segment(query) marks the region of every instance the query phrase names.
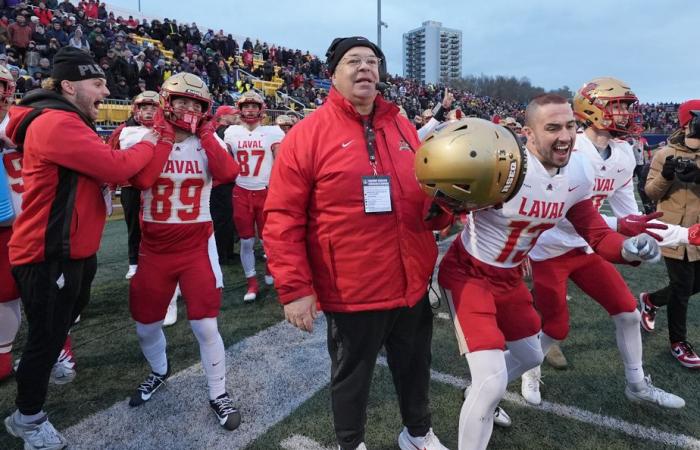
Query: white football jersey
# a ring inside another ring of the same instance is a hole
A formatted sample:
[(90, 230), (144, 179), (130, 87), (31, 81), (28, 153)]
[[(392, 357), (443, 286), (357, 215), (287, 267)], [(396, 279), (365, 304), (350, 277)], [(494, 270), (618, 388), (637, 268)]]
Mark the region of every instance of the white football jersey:
[(120, 149), (127, 149), (138, 143), (142, 141), (144, 136), (152, 129), (144, 126), (139, 125), (137, 126), (131, 126), (123, 128), (120, 133), (119, 137), (119, 141)]
[(593, 171), (589, 163), (576, 153), (572, 154), (569, 164), (552, 177), (537, 158), (528, 151), (528, 166), (526, 175), (518, 194), (500, 207), (476, 211), (471, 214), (467, 224), (461, 235), (464, 247), (469, 254), (481, 261), (494, 266), (508, 268), (518, 266), (534, 246), (541, 234), (563, 220), (569, 209), (577, 203), (590, 197), (593, 183)]
[(224, 135), (224, 141), (232, 153), (239, 166), (240, 171), (235, 181), (236, 185), (249, 190), (261, 190), (268, 187), (273, 161), (272, 147), (284, 139), (284, 133), (279, 126), (259, 126), (252, 131), (241, 125), (234, 125), (227, 128)]
[(2, 162), (8, 177), (14, 212), (17, 216), (21, 211), (21, 198), (24, 188), (21, 172), (22, 166), (22, 154), (16, 151), (5, 134), (6, 127), (9, 121), (9, 114), (0, 123), (0, 151)]
[[(212, 183), (212, 177), (208, 167), (208, 160), (197, 136), (191, 136), (179, 143), (175, 143), (165, 164), (158, 180), (152, 187), (142, 192), (143, 212), (143, 220), (147, 222), (164, 223), (199, 223), (211, 221), (210, 208), (210, 195)], [(217, 140), (224, 146), (223, 142), (216, 136)]]
[[(604, 159), (585, 133), (579, 133), (576, 139), (575, 152), (589, 161), (593, 168), (595, 176), (591, 198), (596, 208), (600, 209), (606, 199), (614, 216), (603, 216), (608, 224), (613, 229), (617, 229), (617, 218), (621, 218), (631, 214), (637, 215), (641, 214), (634, 194), (633, 175), (636, 164), (634, 153), (631, 145), (625, 141), (619, 140), (611, 140), (609, 144), (611, 152), (608, 158)], [(594, 252), (585, 240), (577, 234), (572, 224), (566, 218), (554, 228), (545, 232), (538, 240), (530, 255), (533, 260), (538, 261), (556, 257), (576, 248), (584, 248), (587, 253)], [(663, 236), (664, 241), (660, 244), (666, 246), (687, 243), (687, 229), (675, 226), (669, 226), (668, 230), (651, 230)]]

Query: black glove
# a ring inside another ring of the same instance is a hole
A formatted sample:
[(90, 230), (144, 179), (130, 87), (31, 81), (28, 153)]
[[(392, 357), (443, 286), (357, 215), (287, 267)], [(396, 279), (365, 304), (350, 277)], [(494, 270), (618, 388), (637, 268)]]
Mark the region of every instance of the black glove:
[(700, 167), (694, 166), (684, 172), (680, 173), (676, 173), (676, 176), (679, 181), (689, 183), (694, 182), (698, 182), (696, 181), (700, 176)]
[(662, 177), (668, 181), (672, 181), (676, 174), (675, 168), (676, 164), (674, 156), (667, 156), (663, 165), (661, 172)]

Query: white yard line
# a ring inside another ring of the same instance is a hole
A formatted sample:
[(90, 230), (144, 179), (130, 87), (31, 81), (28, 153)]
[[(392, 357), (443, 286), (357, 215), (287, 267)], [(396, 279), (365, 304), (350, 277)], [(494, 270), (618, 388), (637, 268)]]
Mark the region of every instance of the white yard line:
[(328, 448), (323, 446), (317, 442), (305, 436), (299, 435), (292, 435), (292, 436), (283, 440), (280, 444), (280, 448), (287, 450), (333, 450), (333, 448)]
[[(242, 424), (236, 431), (228, 432), (220, 427), (209, 407), (205, 380), (201, 364), (194, 365), (172, 376), (164, 387), (154, 395), (153, 399), (141, 407), (130, 408), (125, 400), (91, 416), (64, 431), (72, 449), (205, 449), (240, 449), (249, 444), (295, 410), (329, 382), (330, 366), (326, 348), (326, 321), (322, 316), (315, 324), (314, 334), (303, 333), (284, 322), (275, 325), (230, 347), (227, 351), (227, 388), (242, 413)], [(125, 396), (137, 387), (133, 381), (123, 386)], [(144, 363), (144, 377), (148, 372)]]

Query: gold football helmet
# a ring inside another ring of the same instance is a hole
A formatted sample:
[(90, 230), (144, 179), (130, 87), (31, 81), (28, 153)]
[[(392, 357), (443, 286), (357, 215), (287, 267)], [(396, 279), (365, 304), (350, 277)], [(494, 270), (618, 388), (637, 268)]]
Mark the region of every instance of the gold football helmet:
[(275, 124), (281, 128), (285, 133), (289, 131), (294, 124), (293, 120), (287, 115), (283, 114), (278, 116), (275, 120)]
[(16, 85), (14, 78), (9, 70), (4, 66), (0, 66), (0, 83), (4, 83), (4, 88), (0, 94), (0, 103), (8, 105), (14, 103), (14, 96)]
[[(253, 124), (261, 121), (264, 117), (265, 102), (263, 98), (257, 93), (251, 90), (249, 90), (242, 94), (236, 103), (237, 107), (241, 112), (241, 120), (246, 123)], [(257, 113), (250, 111), (244, 112), (242, 107), (246, 104), (254, 104), (258, 105), (258, 111)]]
[[(165, 118), (175, 126), (189, 132), (194, 133), (202, 120), (208, 116), (211, 106), (212, 100), (208, 88), (201, 78), (193, 74), (181, 72), (171, 76), (162, 84), (160, 94), (161, 105), (164, 112)], [(199, 113), (192, 111), (176, 111), (172, 106), (173, 98), (184, 97), (193, 99), (199, 101), (202, 105), (202, 111)]]
[(573, 108), (575, 116), (587, 127), (591, 126), (595, 128), (608, 131), (616, 137), (640, 134), (643, 129), (638, 99), (626, 82), (610, 77), (602, 77), (591, 80), (576, 92), (573, 101)]
[(486, 208), (506, 202), (518, 192), (526, 175), (527, 161), (526, 152), (512, 131), (486, 120), (475, 118), (468, 118), (441, 125), (426, 139), (417, 152), (415, 168), (417, 178), (425, 192), (432, 197), (442, 206), (448, 209), (464, 209), (473, 210)]
[(148, 116), (142, 114), (141, 107), (143, 105), (154, 105), (160, 108), (160, 95), (154, 91), (144, 91), (137, 95), (132, 102), (132, 114), (135, 120), (140, 124), (146, 126), (151, 126), (153, 123), (153, 115)]

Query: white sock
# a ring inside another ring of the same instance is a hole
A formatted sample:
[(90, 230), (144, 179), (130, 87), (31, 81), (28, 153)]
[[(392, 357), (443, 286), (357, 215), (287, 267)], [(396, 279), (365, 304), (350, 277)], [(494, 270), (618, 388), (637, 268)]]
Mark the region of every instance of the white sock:
[(544, 358), (538, 332), (537, 334), (518, 340), (505, 342), (508, 349), (504, 354), (508, 374), (508, 382), (512, 381), (520, 377), (524, 372), (540, 365)]
[(240, 239), (240, 256), (242, 265), (246, 278), (254, 277), (256, 275), (254, 250), (253, 249), (255, 241), (255, 238), (249, 238), (247, 239)]
[(147, 324), (136, 322), (136, 332), (142, 352), (150, 365), (152, 371), (160, 375), (166, 374), (168, 369), (167, 363), (166, 346), (166, 340), (162, 329), (163, 321)]
[(472, 385), (460, 411), (458, 445), (459, 450), (486, 449), (489, 442), (493, 427), (493, 412), (506, 391), (507, 383), (507, 373), (504, 352), (500, 350), (484, 350), (466, 354), (472, 379)]
[(561, 342), (560, 340), (557, 340), (542, 332), (540, 336), (540, 342), (542, 350), (542, 354), (546, 356), (548, 352), (554, 344), (557, 344)]
[(21, 423), (26, 424), (32, 424), (40, 419), (41, 419), (46, 416), (46, 414), (43, 410), (39, 412), (40, 413), (29, 415), (25, 415), (21, 413), (19, 413), (19, 418)]
[(625, 376), (628, 383), (633, 384), (641, 383), (644, 378), (644, 374), (642, 362), (642, 343), (640, 327), (640, 313), (636, 309), (632, 312), (628, 312), (622, 313), (612, 316), (616, 329), (616, 339), (618, 348), (622, 358), (625, 370)]
[(206, 318), (199, 320), (191, 320), (190, 323), (193, 331), (199, 343), (201, 359), (207, 380), (210, 400), (213, 400), (226, 392), (225, 383), (226, 364), (225, 363), (225, 351), (223, 341), (218, 330), (216, 318)]
[(6, 353), (10, 352), (21, 322), (20, 299), (16, 299), (9, 302), (0, 303), (0, 353)]

